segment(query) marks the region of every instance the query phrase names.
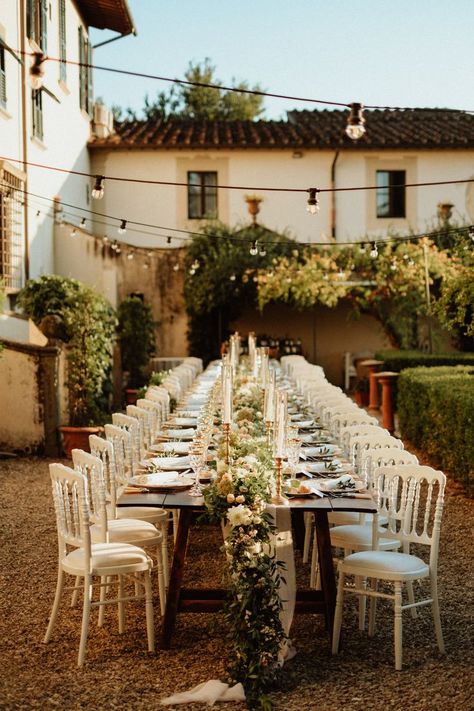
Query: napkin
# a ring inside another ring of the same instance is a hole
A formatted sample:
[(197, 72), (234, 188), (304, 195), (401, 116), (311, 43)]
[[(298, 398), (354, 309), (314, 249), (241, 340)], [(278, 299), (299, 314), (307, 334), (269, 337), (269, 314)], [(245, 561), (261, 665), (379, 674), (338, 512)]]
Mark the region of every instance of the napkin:
[(355, 481), (351, 475), (346, 474), (334, 479), (329, 479), (324, 482), (325, 488), (329, 490), (335, 490), (339, 488), (343, 488), (346, 487), (352, 483), (355, 483)]
[(238, 683), (231, 687), (219, 680), (214, 679), (200, 684), (193, 688), (187, 691), (175, 694), (167, 698), (161, 699), (160, 704), (164, 706), (196, 702), (207, 703), (208, 706), (212, 706), (219, 701), (225, 702), (230, 701), (245, 701), (245, 693), (242, 684)]

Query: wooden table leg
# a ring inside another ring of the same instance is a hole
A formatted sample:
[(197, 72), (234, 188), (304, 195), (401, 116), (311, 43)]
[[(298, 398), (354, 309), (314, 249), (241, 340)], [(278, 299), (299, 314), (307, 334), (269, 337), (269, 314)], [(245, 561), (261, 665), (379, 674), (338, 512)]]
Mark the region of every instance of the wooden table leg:
[(168, 649), (171, 643), (171, 638), (174, 628), (178, 609), (186, 555), (187, 549), (190, 526), (193, 514), (193, 510), (183, 508), (180, 512), (179, 522), (175, 544), (165, 611), (162, 628), (162, 638), (161, 643), (163, 648)]
[(330, 639), (332, 639), (333, 624), (334, 618), (336, 595), (336, 586), (330, 536), (327, 511), (319, 510), (315, 512), (315, 518), (316, 536), (318, 549), (321, 584), (325, 607), (325, 613), (327, 629)]

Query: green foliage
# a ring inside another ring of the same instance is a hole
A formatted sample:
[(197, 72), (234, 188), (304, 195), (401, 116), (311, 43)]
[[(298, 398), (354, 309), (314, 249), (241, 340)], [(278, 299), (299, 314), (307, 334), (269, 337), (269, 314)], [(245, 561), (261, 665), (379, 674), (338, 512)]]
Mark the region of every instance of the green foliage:
[[(254, 120), (263, 113), (263, 96), (215, 89), (204, 86), (198, 86), (182, 84), (175, 84), (167, 91), (159, 92), (155, 100), (150, 100), (147, 94), (145, 98), (144, 112), (146, 119), (182, 118), (212, 120), (219, 119), (232, 120), (236, 119), (245, 120)], [(215, 75), (216, 67), (212, 65), (210, 58), (205, 58), (203, 62), (194, 64), (190, 62), (184, 76), (187, 81), (202, 84), (222, 85), (222, 83)], [(249, 89), (249, 85), (245, 82), (237, 82), (234, 78), (231, 84), (237, 89)], [(257, 84), (252, 91), (263, 91)]]
[(143, 370), (149, 364), (149, 359), (155, 352), (155, 343), (154, 322), (151, 307), (140, 298), (136, 296), (130, 296), (123, 300), (118, 309), (118, 337), (120, 341), (122, 369), (128, 372), (128, 387), (137, 388), (145, 384), (146, 377)]
[(463, 350), (474, 350), (474, 267), (463, 267), (460, 272), (452, 278), (444, 282), (441, 289), (441, 295), (436, 307), (436, 311), (441, 323), (453, 336), (458, 346)]
[(368, 251), (363, 251), (358, 247), (329, 247), (308, 251), (301, 255), (284, 256), (278, 260), (271, 274), (260, 272), (258, 283), (258, 299), (260, 308), (272, 301), (282, 301), (296, 308), (308, 308), (318, 303), (330, 307), (335, 307), (340, 299), (347, 299), (351, 302), (354, 312), (372, 314), (381, 324), (394, 347), (412, 348), (418, 346), (418, 328), (420, 317), (427, 315), (424, 257), (424, 246), (427, 250), (431, 297), (436, 300), (442, 280), (455, 274), (459, 264), (447, 251), (439, 250), (433, 242), (424, 239), (416, 242), (388, 242), (378, 246), (378, 257), (373, 259)]
[[(220, 341), (227, 339), (229, 322), (236, 318), (246, 306), (255, 304), (257, 296), (256, 270), (269, 267), (281, 252), (281, 243), (294, 243), (287, 236), (274, 233), (261, 227), (231, 228), (219, 223), (211, 223), (203, 228), (204, 235), (194, 237), (187, 251), (184, 293), (189, 321), (189, 340), (191, 352), (207, 361), (219, 355)], [(265, 247), (266, 255), (249, 255), (249, 246), (255, 238), (261, 247)], [(196, 259), (200, 266), (191, 274), (191, 268)]]
[(401, 434), (426, 453), (448, 471), (452, 477), (460, 481), (469, 493), (474, 494), (474, 366), (416, 368), (403, 370), (400, 376), (398, 386), (398, 411)]
[(64, 326), (64, 340), (68, 341), (68, 380), (70, 425), (79, 426), (101, 423), (106, 417), (108, 394), (111, 390), (110, 378), (116, 321), (115, 312), (104, 298), (77, 280), (53, 275), (40, 277), (36, 280), (29, 280), (18, 296), (18, 306), (38, 325), (46, 315), (54, 314), (61, 318)]
[(458, 353), (454, 352), (450, 353), (428, 354), (420, 351), (410, 350), (388, 350), (375, 353), (375, 358), (384, 361), (383, 369), (386, 370), (399, 372), (407, 368), (442, 366), (471, 365), (474, 366), (474, 353)]

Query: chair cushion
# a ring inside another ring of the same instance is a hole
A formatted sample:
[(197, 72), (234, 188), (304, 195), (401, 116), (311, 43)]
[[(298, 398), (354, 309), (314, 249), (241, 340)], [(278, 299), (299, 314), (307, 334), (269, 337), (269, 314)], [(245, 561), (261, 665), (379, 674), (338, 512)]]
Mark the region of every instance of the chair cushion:
[[(372, 550), (372, 525), (344, 525), (335, 527), (330, 529), (331, 545), (341, 548), (352, 550)], [(399, 548), (401, 544), (400, 541), (388, 538), (381, 537), (379, 540), (379, 548), (382, 550), (393, 550)], [(379, 529), (382, 534), (384, 529)]]
[[(112, 570), (116, 569), (120, 572), (131, 572), (130, 569), (141, 570), (145, 570), (151, 566), (151, 560), (141, 548), (125, 543), (100, 543), (91, 545), (91, 570), (92, 574), (100, 574), (104, 570)], [(63, 559), (62, 564), (64, 570), (72, 575), (83, 574), (86, 561), (85, 551), (81, 548), (77, 548), (72, 551)]]
[(342, 511), (340, 512), (334, 512), (328, 513), (328, 519), (329, 523), (337, 526), (341, 525), (352, 524), (359, 524), (360, 520), (360, 514), (356, 512), (346, 512)]
[(339, 564), (340, 568), (344, 573), (388, 580), (399, 581), (423, 578), (429, 576), (429, 566), (421, 559), (416, 556), (407, 554), (390, 551), (364, 551), (351, 554), (343, 559)]
[[(108, 539), (110, 543), (117, 543), (121, 542), (139, 545), (158, 542), (161, 538), (161, 534), (151, 522), (132, 519), (117, 519), (108, 521)], [(91, 534), (91, 538), (94, 543), (102, 541), (102, 529), (99, 524), (95, 524), (90, 527)]]
[(149, 506), (126, 506), (122, 507), (117, 507), (116, 511), (117, 519), (129, 518), (144, 521), (155, 522), (166, 522), (168, 518), (168, 513), (162, 509)]

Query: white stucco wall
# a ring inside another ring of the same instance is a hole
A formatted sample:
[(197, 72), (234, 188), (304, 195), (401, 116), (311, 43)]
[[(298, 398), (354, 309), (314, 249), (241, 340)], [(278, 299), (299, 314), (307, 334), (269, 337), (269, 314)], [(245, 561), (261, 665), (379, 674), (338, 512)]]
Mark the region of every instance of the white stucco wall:
[[(325, 188), (330, 186), (331, 168), (335, 153), (331, 151), (303, 151), (301, 157), (294, 157), (293, 151), (275, 150), (193, 151), (179, 150), (111, 150), (93, 149), (92, 154), (92, 169), (94, 173), (167, 181), (186, 182), (188, 170), (204, 171), (217, 170), (220, 184), (247, 186), (249, 190), (220, 190), (218, 196), (219, 220), (231, 225), (248, 224), (250, 220), (244, 198), (246, 194), (256, 193), (264, 197), (258, 222), (278, 231), (287, 230), (301, 241), (316, 242), (329, 241), (331, 230), (331, 197), (329, 193), (320, 194), (320, 213), (313, 217), (306, 213), (306, 193), (265, 192), (257, 187)], [(336, 237), (339, 242), (355, 240), (367, 234), (378, 236), (390, 231), (422, 231), (437, 223), (437, 202), (450, 202), (454, 203), (453, 218), (460, 221), (467, 216), (466, 184), (407, 189), (407, 219), (382, 220), (375, 217), (375, 191), (340, 192), (335, 196), (336, 214)], [(406, 169), (408, 182), (425, 182), (470, 178), (474, 173), (474, 151), (341, 151), (336, 162), (336, 187), (375, 185), (377, 169), (389, 170)], [(156, 235), (147, 237), (134, 234), (130, 225), (125, 240), (135, 244), (165, 246), (166, 227), (200, 231), (200, 221), (187, 220), (187, 187), (133, 184), (108, 181), (103, 201), (95, 203), (96, 209), (119, 218), (160, 225), (162, 229), (147, 229)], [(111, 239), (119, 238), (114, 227), (105, 227), (106, 232)]]
[(38, 358), (35, 354), (11, 349), (7, 346), (2, 352), (0, 360), (0, 447), (8, 451), (17, 450), (34, 450), (44, 442), (44, 434), (42, 412), (42, 407), (39, 401), (38, 380)]

